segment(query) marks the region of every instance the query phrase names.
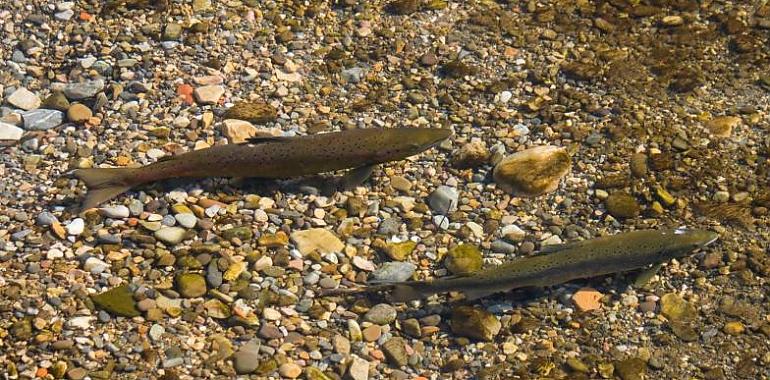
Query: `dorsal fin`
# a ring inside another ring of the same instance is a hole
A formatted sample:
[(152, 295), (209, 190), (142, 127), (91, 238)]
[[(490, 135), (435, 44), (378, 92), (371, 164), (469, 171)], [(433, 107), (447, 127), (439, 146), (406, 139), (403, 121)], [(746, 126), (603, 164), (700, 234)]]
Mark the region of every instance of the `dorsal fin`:
[(287, 137), (281, 136), (254, 136), (245, 140), (244, 143), (249, 144), (255, 144), (267, 142), (281, 141), (285, 141)]

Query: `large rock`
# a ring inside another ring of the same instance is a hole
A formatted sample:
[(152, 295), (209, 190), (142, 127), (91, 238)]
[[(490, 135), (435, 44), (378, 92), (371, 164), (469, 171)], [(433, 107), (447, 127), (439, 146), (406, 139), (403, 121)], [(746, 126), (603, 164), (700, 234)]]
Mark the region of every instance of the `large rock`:
[(322, 228), (314, 228), (316, 229), (311, 229), (293, 232), (290, 237), (297, 249), (304, 255), (306, 255), (316, 250), (323, 254), (335, 252), (341, 252), (345, 246), (344, 243), (331, 232)]
[(471, 244), (460, 244), (450, 249), (444, 261), (444, 264), (448, 271), (453, 274), (470, 273), (475, 272), (481, 269), (483, 262), (482, 254), (477, 247)]
[(14, 107), (22, 109), (26, 111), (35, 109), (40, 107), (41, 101), (37, 95), (23, 87), (21, 87), (16, 90), (6, 99), (8, 103), (14, 106)]
[(22, 116), (24, 120), (24, 128), (28, 130), (47, 130), (58, 126), (62, 124), (64, 120), (64, 113), (56, 110), (42, 109), (36, 109), (30, 111), (24, 112)]
[(11, 140), (15, 141), (20, 140), (24, 132), (24, 130), (11, 124), (0, 122), (0, 140)]
[(740, 117), (734, 116), (720, 116), (712, 119), (706, 122), (705, 124), (710, 133), (716, 137), (724, 138), (728, 137), (732, 134), (732, 130), (736, 127), (740, 125), (742, 121)]
[(483, 309), (466, 306), (457, 306), (452, 313), (451, 328), (454, 333), (460, 336), (486, 341), (492, 341), (496, 335), (500, 332), (502, 326), (501, 323), (495, 316)]
[(495, 167), (493, 173), (494, 180), (501, 189), (514, 195), (526, 197), (533, 197), (553, 191), (558, 188), (560, 180), (569, 172), (571, 165), (571, 159), (565, 148), (550, 146), (541, 146), (518, 152), (503, 159)]
[(257, 128), (247, 121), (234, 119), (227, 119), (223, 121), (222, 128), (222, 132), (225, 137), (227, 137), (230, 143), (241, 143), (254, 136), (257, 134)]
[(92, 301), (100, 308), (112, 314), (127, 317), (132, 317), (139, 316), (140, 312), (136, 307), (136, 302), (133, 297), (133, 295), (127, 285), (122, 285), (91, 297)]
[(233, 107), (229, 108), (223, 115), (224, 118), (229, 119), (236, 119), (246, 121), (257, 124), (262, 124), (274, 121), (277, 119), (277, 109), (268, 103), (249, 101), (237, 102)]
[(63, 92), (66, 97), (71, 100), (78, 100), (90, 98), (94, 96), (104, 88), (105, 84), (104, 80), (99, 79), (75, 83), (70, 83), (64, 86)]

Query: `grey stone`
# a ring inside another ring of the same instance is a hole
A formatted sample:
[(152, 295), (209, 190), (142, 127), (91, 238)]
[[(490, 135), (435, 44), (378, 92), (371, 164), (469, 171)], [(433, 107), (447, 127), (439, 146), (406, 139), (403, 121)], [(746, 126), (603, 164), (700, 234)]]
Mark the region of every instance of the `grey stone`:
[(174, 217), (179, 224), (183, 227), (188, 228), (192, 228), (196, 226), (197, 222), (197, 218), (195, 215), (186, 213), (182, 213), (180, 214), (176, 214)]
[(30, 111), (24, 112), (22, 116), (24, 120), (24, 128), (28, 130), (47, 130), (58, 126), (62, 124), (64, 120), (64, 113), (56, 110), (42, 109), (36, 109)]
[(105, 83), (103, 79), (97, 79), (76, 83), (69, 83), (64, 87), (63, 92), (68, 99), (73, 100), (77, 100), (89, 98), (94, 96), (104, 89)]
[(392, 322), (396, 319), (397, 313), (394, 307), (388, 304), (381, 303), (374, 306), (364, 315), (364, 320), (380, 325), (384, 325), (388, 324)]
[(102, 215), (106, 217), (116, 219), (120, 219), (129, 217), (130, 211), (128, 207), (121, 205), (117, 205), (119, 206), (105, 207), (99, 210)]
[(360, 67), (354, 67), (342, 71), (341, 74), (342, 77), (345, 81), (353, 83), (359, 83), (364, 75), (364, 69)]
[(416, 265), (408, 262), (395, 262), (387, 262), (385, 263), (372, 273), (372, 278), (371, 282), (399, 282), (409, 280), (416, 269)]
[(180, 243), (184, 238), (186, 231), (184, 228), (178, 227), (169, 227), (165, 228), (162, 228), (154, 232), (154, 236), (158, 239), (165, 243), (173, 245)]
[(39, 226), (45, 227), (49, 226), (54, 223), (58, 219), (53, 214), (47, 211), (44, 211), (37, 215), (36, 220), (36, 224)]
[(233, 356), (233, 366), (237, 374), (246, 374), (254, 372), (259, 367), (259, 354), (260, 344), (258, 340), (251, 340), (240, 348)]
[(16, 89), (9, 97), (8, 95), (7, 102), (15, 107), (22, 109), (26, 111), (36, 109), (41, 105), (41, 101), (37, 95), (23, 87)]
[(11, 140), (16, 141), (20, 140), (24, 132), (24, 130), (18, 127), (8, 123), (0, 122), (0, 140)]
[(431, 193), (428, 198), (428, 203), (430, 207), (435, 213), (444, 214), (457, 209), (459, 194), (456, 188), (444, 185), (440, 186)]

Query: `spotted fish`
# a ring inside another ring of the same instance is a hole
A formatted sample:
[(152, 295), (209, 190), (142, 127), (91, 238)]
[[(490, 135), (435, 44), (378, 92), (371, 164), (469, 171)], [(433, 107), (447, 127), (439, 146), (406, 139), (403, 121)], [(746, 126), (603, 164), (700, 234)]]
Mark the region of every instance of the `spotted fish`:
[(468, 300), (472, 300), (496, 293), (512, 290), (517, 288), (550, 286), (574, 280), (639, 269), (650, 265), (685, 256), (697, 249), (702, 248), (718, 239), (718, 234), (705, 230), (680, 228), (676, 229), (634, 231), (567, 244), (549, 248), (547, 253), (512, 260), (496, 267), (462, 275), (428, 281), (412, 281), (378, 284), (356, 289), (334, 289), (323, 293), (323, 295), (332, 295), (384, 291), (392, 291), (391, 299), (395, 302), (404, 302), (412, 300), (426, 298), (434, 294), (452, 291), (462, 291)]
[(381, 163), (399, 160), (418, 154), (451, 136), (452, 132), (448, 129), (430, 128), (392, 128), (388, 129), (356, 129), (338, 132), (292, 137), (257, 137), (238, 144), (227, 144), (189, 152), (137, 168), (92, 168), (75, 170), (72, 174), (85, 183), (88, 189), (82, 209), (93, 208), (136, 186), (170, 178), (241, 177), (278, 178), (289, 178), (346, 169), (365, 168), (359, 173), (367, 173), (366, 168)]

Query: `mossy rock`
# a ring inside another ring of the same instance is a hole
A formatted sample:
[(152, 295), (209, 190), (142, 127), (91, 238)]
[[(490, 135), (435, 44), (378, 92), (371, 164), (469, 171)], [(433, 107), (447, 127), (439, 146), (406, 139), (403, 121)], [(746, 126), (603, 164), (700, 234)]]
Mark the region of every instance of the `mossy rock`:
[(445, 267), (453, 274), (470, 273), (480, 270), (483, 264), (482, 254), (476, 246), (469, 244), (461, 244), (450, 249), (444, 262)]
[(111, 314), (126, 317), (132, 317), (139, 316), (140, 312), (136, 307), (136, 301), (134, 300), (132, 292), (129, 290), (128, 285), (122, 285), (91, 297), (92, 300), (95, 305)]
[(616, 193), (609, 196), (605, 201), (607, 210), (613, 217), (621, 219), (629, 218), (633, 218), (639, 215), (640, 211), (640, 207), (635, 197), (625, 193)]
[(184, 273), (186, 274), (181, 274), (176, 277), (176, 284), (177, 290), (184, 298), (193, 298), (202, 296), (207, 292), (206, 280), (202, 275), (193, 273)]
[(270, 104), (262, 102), (245, 101), (236, 103), (233, 107), (229, 108), (223, 115), (224, 119), (235, 119), (248, 121), (255, 124), (262, 124), (274, 121), (277, 119), (277, 109)]

